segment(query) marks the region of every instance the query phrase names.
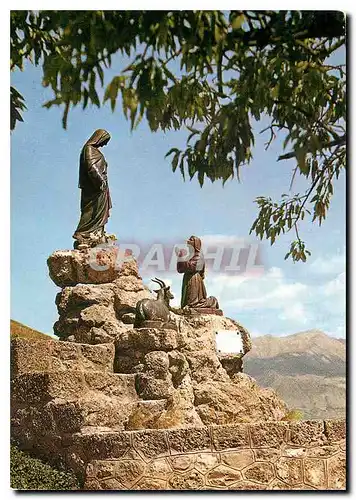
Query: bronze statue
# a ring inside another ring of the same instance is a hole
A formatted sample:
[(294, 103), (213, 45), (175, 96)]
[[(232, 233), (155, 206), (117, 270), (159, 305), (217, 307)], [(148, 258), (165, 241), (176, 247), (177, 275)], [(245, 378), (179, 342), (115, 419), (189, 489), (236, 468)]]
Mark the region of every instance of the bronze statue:
[(180, 273), (184, 273), (182, 287), (181, 308), (191, 308), (195, 310), (199, 310), (204, 309), (209, 310), (219, 310), (218, 300), (212, 296), (208, 297), (204, 283), (205, 273), (205, 266), (204, 259), (201, 253), (201, 241), (197, 236), (192, 236), (187, 240), (187, 244), (193, 248), (194, 252), (193, 256), (188, 261), (177, 261), (177, 271)]
[(97, 129), (83, 147), (80, 155), (79, 186), (81, 190), (81, 215), (79, 223), (73, 237), (75, 239), (74, 248), (85, 248), (94, 246), (107, 241), (112, 237), (105, 234), (104, 227), (108, 220), (109, 216), (109, 212), (112, 206), (108, 184), (107, 171), (107, 164), (104, 157), (99, 148), (106, 145), (110, 139), (110, 135), (106, 130)]
[(165, 325), (170, 326), (170, 310), (169, 303), (174, 297), (170, 290), (170, 286), (168, 286), (161, 280), (157, 278), (151, 280), (159, 285), (161, 289), (153, 291), (157, 294), (157, 299), (143, 299), (137, 302), (136, 307), (136, 311), (134, 327), (137, 328), (147, 325), (152, 324), (152, 327), (156, 322), (160, 326)]

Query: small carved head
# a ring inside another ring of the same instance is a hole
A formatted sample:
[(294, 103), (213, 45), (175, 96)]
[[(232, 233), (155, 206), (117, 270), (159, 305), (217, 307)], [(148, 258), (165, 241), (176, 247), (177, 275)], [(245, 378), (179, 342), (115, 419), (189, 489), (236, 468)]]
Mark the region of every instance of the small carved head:
[(152, 281), (160, 285), (160, 289), (158, 290), (154, 290), (155, 293), (160, 294), (164, 297), (165, 302), (169, 304), (169, 301), (174, 298), (174, 296), (171, 291), (170, 288), (170, 286), (168, 286), (161, 280), (157, 278), (153, 279), (152, 280)]

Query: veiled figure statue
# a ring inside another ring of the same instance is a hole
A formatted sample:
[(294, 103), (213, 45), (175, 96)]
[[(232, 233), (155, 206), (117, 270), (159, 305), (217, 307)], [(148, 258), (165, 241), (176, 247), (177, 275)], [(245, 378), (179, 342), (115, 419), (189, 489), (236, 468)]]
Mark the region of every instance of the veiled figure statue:
[(194, 252), (193, 256), (187, 261), (177, 261), (177, 269), (178, 273), (184, 273), (182, 286), (181, 307), (182, 309), (187, 306), (193, 309), (219, 309), (218, 301), (214, 296), (207, 297), (207, 294), (204, 282), (205, 274), (205, 266), (204, 259), (201, 253), (201, 241), (197, 236), (192, 236), (187, 240), (187, 244), (193, 248)]
[(79, 179), (79, 187), (81, 190), (81, 215), (79, 223), (73, 237), (75, 239), (74, 248), (83, 248), (95, 246), (97, 244), (107, 241), (106, 235), (104, 231), (104, 227), (108, 220), (109, 216), (109, 212), (112, 206), (108, 184), (107, 171), (107, 164), (103, 155), (99, 149), (107, 144), (111, 138), (109, 133), (105, 130), (97, 129), (83, 147), (80, 156)]

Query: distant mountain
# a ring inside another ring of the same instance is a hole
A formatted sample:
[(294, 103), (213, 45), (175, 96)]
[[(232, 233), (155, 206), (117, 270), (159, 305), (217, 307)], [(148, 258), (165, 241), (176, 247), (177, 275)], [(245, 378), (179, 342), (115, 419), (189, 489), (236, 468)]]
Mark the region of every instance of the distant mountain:
[(11, 338), (24, 338), (30, 340), (56, 340), (48, 335), (42, 333), (14, 320), (10, 320), (10, 334)]
[(319, 330), (310, 330), (283, 337), (276, 337), (268, 335), (252, 339), (253, 349), (244, 357), (244, 371), (256, 379), (259, 384), (264, 387), (272, 387), (288, 405), (292, 409), (298, 409), (302, 411), (305, 418), (331, 418), (344, 416), (346, 407), (346, 343), (341, 339), (332, 338)]

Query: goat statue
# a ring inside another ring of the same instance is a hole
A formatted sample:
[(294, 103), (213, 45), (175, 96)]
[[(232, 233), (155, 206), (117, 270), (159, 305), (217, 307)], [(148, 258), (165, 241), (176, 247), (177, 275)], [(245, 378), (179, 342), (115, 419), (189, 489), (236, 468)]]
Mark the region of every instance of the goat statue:
[(134, 327), (136, 328), (153, 326), (164, 327), (170, 327), (170, 314), (169, 303), (174, 297), (170, 290), (170, 286), (168, 286), (161, 280), (157, 278), (151, 280), (160, 285), (160, 289), (153, 292), (157, 293), (157, 299), (143, 299), (137, 302)]

